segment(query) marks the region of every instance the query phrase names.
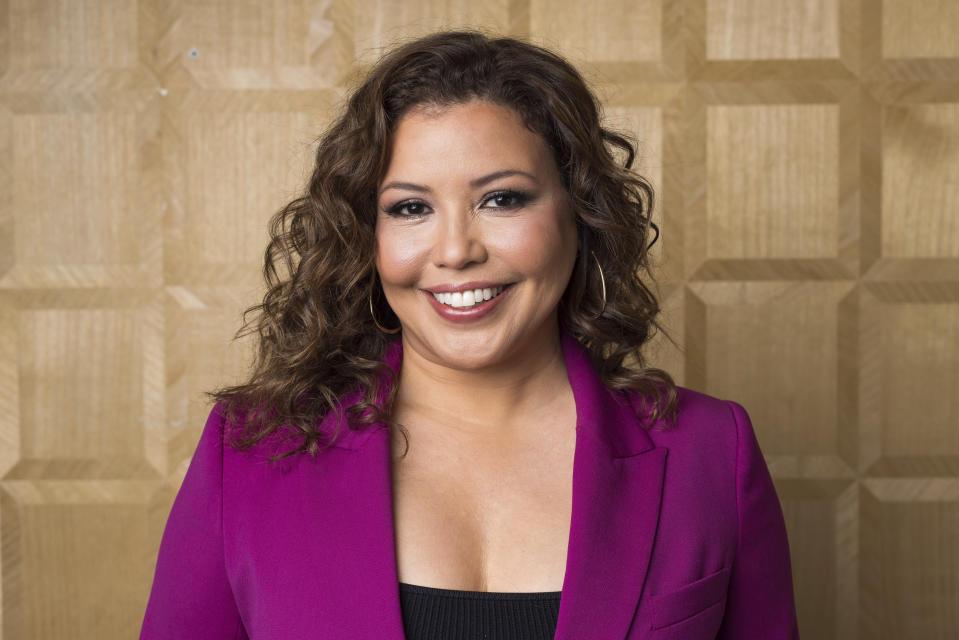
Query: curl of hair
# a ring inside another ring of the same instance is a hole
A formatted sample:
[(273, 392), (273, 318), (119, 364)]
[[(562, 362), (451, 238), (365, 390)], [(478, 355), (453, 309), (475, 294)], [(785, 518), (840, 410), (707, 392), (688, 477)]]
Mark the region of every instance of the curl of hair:
[[(296, 445), (276, 458), (304, 451), (313, 454), (334, 442), (338, 434), (320, 432), (320, 420), (331, 411), (344, 412), (349, 429), (363, 429), (377, 422), (405, 429), (389, 420), (396, 387), (382, 357), (389, 340), (370, 317), (370, 299), (381, 325), (400, 326), (382, 294), (374, 264), (377, 187), (388, 167), (392, 131), (407, 112), (420, 106), (445, 107), (478, 98), (516, 110), (527, 127), (547, 141), (570, 199), (579, 233), (579, 250), (573, 274), (559, 305), (559, 321), (585, 348), (605, 384), (611, 389), (639, 391), (647, 427), (661, 418), (668, 424), (675, 420), (677, 389), (668, 372), (648, 366), (640, 349), (660, 330), (671, 340), (656, 320), (661, 308), (647, 281), (653, 282), (649, 261), (650, 233), (659, 231), (652, 222), (653, 190), (647, 181), (631, 170), (635, 149), (626, 137), (601, 125), (601, 106), (579, 73), (565, 59), (546, 49), (511, 38), (491, 37), (476, 31), (439, 32), (398, 46), (379, 60), (353, 92), (341, 114), (321, 136), (307, 191), (272, 216), (263, 270), (268, 289), (261, 303), (246, 309), (237, 338), (255, 333), (256, 347), (251, 376), (245, 383), (208, 392), (231, 423), (244, 425), (230, 444), (243, 450), (271, 436)], [(605, 276), (606, 301), (604, 306), (596, 261)], [(357, 400), (343, 407), (344, 395), (358, 391)]]

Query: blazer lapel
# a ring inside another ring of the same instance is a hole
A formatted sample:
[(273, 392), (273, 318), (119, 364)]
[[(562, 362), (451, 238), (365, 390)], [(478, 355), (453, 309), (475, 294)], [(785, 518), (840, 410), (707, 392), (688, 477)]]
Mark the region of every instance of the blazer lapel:
[[(383, 640), (405, 640), (400, 604), (396, 558), (392, 496), (390, 434), (383, 424), (375, 424), (361, 431), (349, 430), (341, 419), (341, 431), (335, 446), (349, 456), (342, 462), (335, 479), (325, 478), (315, 489), (314, 503), (326, 504), (330, 510), (320, 517), (336, 519), (336, 538), (322, 540), (326, 560), (319, 570), (323, 576), (325, 604), (324, 615), (317, 620), (316, 638), (375, 638)], [(389, 345), (384, 361), (394, 372), (398, 372), (402, 356), (401, 344), (398, 339)], [(333, 412), (325, 418), (325, 428), (332, 428), (337, 416)], [(360, 399), (360, 394), (354, 393), (344, 399), (344, 407)], [(388, 389), (381, 389), (380, 403)]]
[(627, 637), (644, 585), (659, 517), (666, 453), (665, 448), (655, 448), (626, 398), (607, 390), (594, 370), (585, 351), (572, 336), (563, 332), (563, 348), (567, 371), (577, 407), (576, 445), (574, 454), (572, 508), (566, 570), (555, 638), (561, 640), (588, 638), (621, 640)]
[(376, 638), (384, 640), (405, 640), (400, 603), (396, 557), (390, 469), (390, 449), (388, 437), (381, 434), (374, 437), (369, 445), (360, 454), (367, 456), (368, 465), (363, 465), (371, 474), (367, 495), (355, 496), (357, 509), (368, 509), (371, 515), (370, 536), (375, 538), (367, 549), (355, 549), (355, 574), (358, 590), (354, 591), (349, 623), (353, 638)]

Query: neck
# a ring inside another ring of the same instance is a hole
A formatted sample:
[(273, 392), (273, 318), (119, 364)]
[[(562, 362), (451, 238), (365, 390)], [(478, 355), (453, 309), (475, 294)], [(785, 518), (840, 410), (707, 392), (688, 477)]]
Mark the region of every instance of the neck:
[(396, 401), (396, 417), (402, 422), (411, 417), (470, 435), (480, 435), (492, 432), (502, 434), (530, 424), (530, 419), (550, 412), (571, 393), (562, 351), (558, 325), (555, 331), (509, 357), (506, 361), (478, 370), (460, 370), (446, 367), (427, 358), (404, 339), (404, 350)]

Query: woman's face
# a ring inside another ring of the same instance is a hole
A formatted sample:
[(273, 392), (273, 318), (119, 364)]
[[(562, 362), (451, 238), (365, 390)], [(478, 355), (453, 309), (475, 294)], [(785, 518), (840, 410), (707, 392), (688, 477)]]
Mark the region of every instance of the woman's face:
[(557, 333), (556, 308), (571, 276), (577, 249), (577, 232), (567, 195), (547, 143), (527, 128), (513, 110), (484, 101), (475, 100), (448, 107), (419, 107), (402, 117), (394, 133), (390, 164), (379, 186), (376, 231), (376, 265), (386, 298), (402, 324), (404, 345), (435, 363), (458, 369), (476, 370), (509, 363), (511, 359), (531, 355), (530, 350), (556, 348)]

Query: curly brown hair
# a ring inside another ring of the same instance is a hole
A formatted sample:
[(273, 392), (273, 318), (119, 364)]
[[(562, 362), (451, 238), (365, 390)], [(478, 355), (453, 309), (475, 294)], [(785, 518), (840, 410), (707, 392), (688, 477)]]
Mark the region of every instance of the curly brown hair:
[[(375, 269), (376, 190), (389, 165), (392, 132), (405, 113), (418, 106), (449, 106), (479, 98), (515, 110), (529, 129), (543, 137), (551, 149), (574, 211), (579, 239), (578, 259), (558, 309), (559, 321), (587, 350), (602, 380), (610, 389), (638, 391), (648, 426), (660, 418), (674, 422), (677, 400), (676, 386), (668, 372), (648, 366), (640, 348), (661, 328), (656, 319), (661, 307), (645, 280), (652, 282), (648, 250), (659, 234), (651, 219), (654, 192), (648, 182), (631, 170), (635, 149), (626, 136), (601, 126), (601, 105), (573, 66), (554, 52), (522, 41), (470, 31), (438, 32), (398, 46), (380, 59), (350, 96), (344, 110), (321, 137), (307, 191), (273, 215), (263, 271), (268, 287), (262, 303), (246, 309), (237, 338), (256, 333), (257, 349), (249, 381), (208, 393), (231, 423), (243, 425), (230, 444), (246, 449), (272, 435), (296, 444), (277, 458), (303, 451), (313, 454), (336, 441), (340, 420), (332, 433), (320, 432), (320, 419), (331, 411), (343, 412), (349, 429), (362, 429), (378, 422), (404, 429), (390, 420), (396, 376), (382, 361), (389, 339), (373, 322), (370, 300), (382, 325), (399, 325), (384, 298)], [(601, 285), (593, 254), (605, 277), (605, 305)]]

